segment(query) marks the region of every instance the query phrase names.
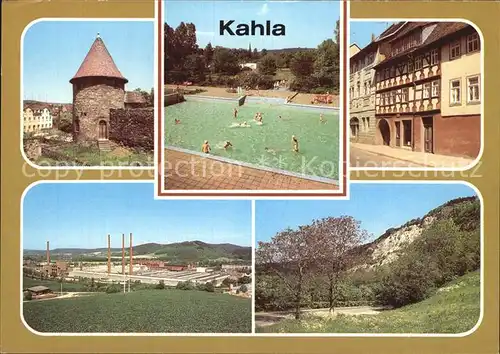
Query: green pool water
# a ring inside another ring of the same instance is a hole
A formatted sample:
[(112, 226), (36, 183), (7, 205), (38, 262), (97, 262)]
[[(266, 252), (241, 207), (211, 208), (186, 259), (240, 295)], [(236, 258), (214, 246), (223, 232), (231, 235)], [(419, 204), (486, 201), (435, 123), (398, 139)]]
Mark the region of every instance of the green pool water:
[[(210, 155), (246, 163), (254, 166), (272, 168), (314, 177), (319, 177), (338, 180), (339, 168), (339, 119), (337, 111), (325, 108), (306, 108), (289, 106), (276, 102), (261, 102), (247, 101), (242, 107), (237, 107), (237, 101), (213, 100), (197, 98), (189, 98), (185, 102), (166, 107), (165, 112), (165, 145), (185, 149), (199, 153), (204, 140), (208, 140), (212, 149)], [(299, 153), (293, 151), (291, 138), (293, 134), (299, 139)], [(262, 112), (263, 124), (259, 126), (253, 119), (256, 112)], [(245, 120), (251, 127), (230, 127), (235, 123), (243, 123)], [(227, 139), (233, 144), (232, 148), (224, 150), (223, 145)], [(233, 108), (238, 108), (238, 119), (233, 118)], [(327, 123), (320, 123), (320, 113), (322, 113)], [(181, 124), (175, 124), (175, 119), (179, 119)], [(267, 152), (265, 148), (272, 150)], [(281, 115), (282, 119), (277, 118)]]

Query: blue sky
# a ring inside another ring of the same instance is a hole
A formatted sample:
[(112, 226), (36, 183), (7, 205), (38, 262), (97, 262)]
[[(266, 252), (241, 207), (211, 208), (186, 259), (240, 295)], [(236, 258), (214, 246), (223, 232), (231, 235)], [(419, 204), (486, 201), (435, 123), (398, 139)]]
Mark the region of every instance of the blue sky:
[(247, 200), (153, 200), (154, 187), (153, 183), (53, 183), (36, 185), (27, 192), (24, 201), (23, 232), (23, 249), (44, 249), (46, 240), (50, 241), (51, 249), (63, 247), (73, 248), (90, 248), (107, 247), (106, 234), (111, 234), (112, 246), (121, 247), (121, 233), (133, 233), (135, 245), (149, 242), (164, 243), (199, 240), (209, 243), (231, 243), (244, 246), (251, 246), (251, 202)]
[[(164, 18), (171, 27), (175, 28), (182, 22), (196, 24), (198, 45), (204, 48), (209, 41), (214, 46), (218, 45), (233, 48), (248, 48), (251, 42), (252, 48), (263, 49), (277, 49), (297, 47), (316, 48), (323, 40), (333, 38), (335, 25), (340, 16), (340, 1), (307, 1), (287, 2), (265, 1), (190, 1), (168, 0), (164, 2), (165, 14)], [(231, 27), (235, 29), (237, 24), (242, 23), (249, 24), (253, 20), (260, 24), (265, 24), (267, 19), (271, 21), (271, 25), (282, 24), (286, 26), (286, 35), (277, 37), (269, 36), (219, 36), (219, 20), (236, 20)]]
[(364, 184), (352, 183), (350, 189), (350, 200), (306, 200), (256, 201), (256, 241), (268, 241), (278, 232), (290, 227), (294, 229), (300, 225), (310, 224), (311, 220), (331, 216), (351, 215), (361, 222), (361, 226), (376, 238), (389, 228), (399, 226), (414, 218), (421, 217), (434, 208), (454, 198), (477, 195), (470, 187), (460, 184)]
[(356, 43), (361, 49), (371, 42), (372, 33), (377, 37), (394, 22), (366, 21), (357, 21), (351, 19), (350, 24), (350, 44)]
[(53, 102), (66, 103), (72, 103), (72, 87), (69, 81), (76, 73), (94, 41), (98, 32), (99, 33), (119, 70), (129, 81), (126, 85), (127, 90), (141, 88), (148, 91), (154, 86), (154, 21), (41, 21), (31, 26), (27, 31), (24, 38), (23, 61), (24, 66), (23, 77), (23, 99), (30, 99)]

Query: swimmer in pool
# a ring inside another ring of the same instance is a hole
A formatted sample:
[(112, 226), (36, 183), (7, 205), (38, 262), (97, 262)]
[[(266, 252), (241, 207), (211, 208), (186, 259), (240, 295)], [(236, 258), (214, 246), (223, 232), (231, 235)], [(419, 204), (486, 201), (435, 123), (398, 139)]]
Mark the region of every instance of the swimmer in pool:
[(282, 116), (280, 114), (278, 117), (279, 120), (282, 120)]
[(259, 114), (257, 113), (255, 113), (254, 118), (255, 121), (258, 121)]
[(237, 118), (238, 112), (238, 111), (235, 107), (233, 112), (234, 118)]
[(202, 145), (201, 150), (204, 153), (208, 153), (206, 154), (210, 153), (211, 148), (210, 147), (208, 140), (205, 140), (204, 144)]
[(175, 124), (180, 124), (181, 121), (179, 119), (175, 119)]
[(296, 135), (292, 135), (292, 143), (294, 152), (299, 152), (299, 144), (298, 139), (294, 136)]
[(276, 155), (276, 151), (267, 147), (264, 148), (265, 151), (274, 155)]
[(223, 147), (225, 150), (226, 150), (231, 147), (232, 148), (233, 146), (230, 141), (226, 141)]
[(324, 118), (323, 113), (321, 113), (320, 116), (320, 121), (321, 123), (325, 123), (326, 122)]

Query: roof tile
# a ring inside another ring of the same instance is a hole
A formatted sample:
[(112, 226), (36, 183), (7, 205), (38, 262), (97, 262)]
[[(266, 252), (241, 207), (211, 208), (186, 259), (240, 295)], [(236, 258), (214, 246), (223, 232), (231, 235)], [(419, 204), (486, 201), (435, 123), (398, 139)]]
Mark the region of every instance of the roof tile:
[(128, 81), (121, 73), (114, 62), (102, 39), (98, 36), (95, 40), (77, 72), (74, 77), (70, 81), (72, 84), (76, 79), (86, 77), (103, 77), (118, 78), (124, 80), (126, 84)]

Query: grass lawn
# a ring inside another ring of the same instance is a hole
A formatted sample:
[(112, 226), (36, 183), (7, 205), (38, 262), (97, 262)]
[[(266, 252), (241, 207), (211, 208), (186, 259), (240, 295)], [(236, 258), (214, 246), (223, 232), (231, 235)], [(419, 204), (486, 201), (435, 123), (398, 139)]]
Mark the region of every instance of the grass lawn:
[(27, 324), (37, 331), (44, 332), (59, 333), (63, 332), (76, 333), (80, 332), (103, 333), (117, 332), (124, 333), (225, 333), (251, 333), (252, 323), (251, 300), (225, 294), (217, 294), (198, 291), (169, 290), (145, 290), (128, 293), (100, 294), (85, 297), (29, 302), (25, 302), (23, 312)]
[(120, 147), (110, 152), (100, 152), (98, 148), (93, 146), (89, 147), (69, 144), (63, 147), (54, 147), (52, 149), (60, 154), (59, 158), (52, 157), (43, 155), (34, 162), (38, 165), (43, 167), (50, 166), (71, 166), (84, 164), (88, 166), (143, 166), (153, 166), (153, 152), (144, 152)]
[(286, 320), (272, 326), (257, 328), (257, 332), (286, 333), (300, 333), (304, 332), (321, 333), (463, 333), (473, 328), (479, 319), (480, 311), (480, 272), (473, 272), (448, 284), (435, 294), (426, 300), (394, 310), (384, 311), (377, 315), (362, 315), (358, 316), (340, 315), (331, 319), (327, 319), (316, 317), (307, 317), (301, 320)]

